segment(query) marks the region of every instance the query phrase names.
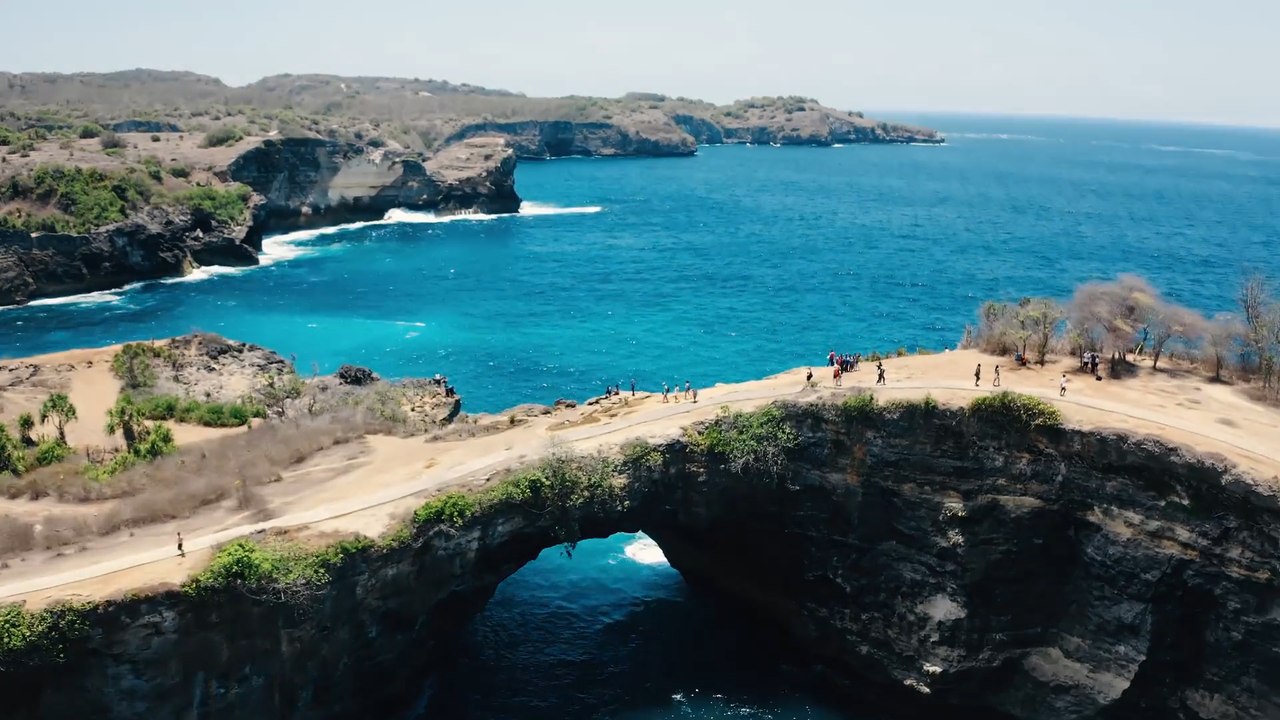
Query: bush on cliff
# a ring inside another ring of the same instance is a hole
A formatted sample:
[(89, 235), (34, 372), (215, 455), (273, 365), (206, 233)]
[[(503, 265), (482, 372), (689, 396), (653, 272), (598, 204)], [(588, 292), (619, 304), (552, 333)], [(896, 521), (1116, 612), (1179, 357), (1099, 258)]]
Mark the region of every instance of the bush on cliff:
[(1051, 403), (1038, 397), (1007, 391), (975, 398), (968, 407), (969, 414), (978, 418), (998, 421), (1025, 428), (1050, 427), (1060, 427), (1063, 423), (1061, 411)]
[(151, 343), (127, 343), (112, 357), (112, 372), (123, 384), (126, 389), (137, 389), (151, 387), (156, 383), (156, 375), (151, 361), (156, 360), (172, 362), (177, 358), (169, 348)]
[(789, 452), (799, 444), (799, 436), (787, 422), (782, 409), (772, 405), (751, 412), (735, 411), (723, 408), (718, 418), (701, 431), (686, 434), (690, 447), (700, 452), (723, 456), (729, 469), (736, 474), (759, 473), (771, 479), (786, 474)]
[(330, 570), (350, 555), (373, 546), (367, 538), (357, 537), (316, 549), (282, 539), (273, 539), (260, 543), (245, 539), (235, 540), (219, 549), (206, 569), (184, 584), (183, 590), (186, 594), (199, 597), (227, 589), (234, 589), (256, 599), (279, 602), (305, 602), (320, 594), (330, 579)]
[(447, 524), (457, 527), (465, 523), (477, 510), (476, 500), (472, 496), (458, 492), (451, 492), (431, 500), (416, 509), (413, 516), (414, 523), (419, 525), (427, 523)]
[(13, 176), (0, 183), (0, 202), (25, 201), (50, 207), (61, 215), (28, 215), (9, 222), (29, 231), (82, 232), (124, 220), (128, 213), (147, 204), (154, 194), (155, 186), (141, 171), (105, 172), (96, 168), (56, 165), (41, 165), (29, 174)]
[(11, 671), (27, 666), (53, 665), (65, 661), (68, 643), (88, 635), (89, 629), (86, 613), (93, 605), (67, 603), (52, 606), (36, 612), (27, 612), (19, 603), (0, 607), (0, 671)]
[(249, 188), (239, 185), (235, 185), (226, 188), (200, 187), (190, 189), (174, 196), (175, 203), (190, 210), (196, 217), (198, 221), (208, 221), (222, 225), (238, 225), (244, 220), (251, 192)]

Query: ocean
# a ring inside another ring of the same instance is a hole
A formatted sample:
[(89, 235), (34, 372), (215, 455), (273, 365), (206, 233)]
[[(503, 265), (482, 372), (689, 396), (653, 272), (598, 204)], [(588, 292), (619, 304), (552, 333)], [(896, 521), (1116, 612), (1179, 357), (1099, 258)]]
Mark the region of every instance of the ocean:
[[(471, 413), (600, 394), (607, 384), (717, 383), (750, 379), (806, 363), (822, 364), (827, 352), (954, 347), (983, 299), (1043, 295), (1064, 298), (1081, 281), (1140, 273), (1177, 301), (1211, 313), (1233, 310), (1239, 279), (1258, 270), (1280, 280), (1280, 131), (1075, 120), (942, 116), (898, 117), (944, 130), (946, 146), (709, 147), (682, 159), (571, 159), (520, 164), (516, 184), (529, 203), (521, 217), (438, 218), (395, 212), (386, 221), (271, 238), (262, 268), (202, 270), (192, 277), (0, 310), (0, 358), (204, 331), (262, 344), (294, 357), (304, 375), (355, 362), (390, 377), (447, 374)], [(771, 647), (689, 591), (642, 535), (583, 542), (571, 560), (553, 547), (508, 580), (468, 631), (457, 665), (424, 682), (422, 717), (476, 720), (559, 718), (650, 720), (674, 718), (870, 719), (860, 707), (827, 707)]]

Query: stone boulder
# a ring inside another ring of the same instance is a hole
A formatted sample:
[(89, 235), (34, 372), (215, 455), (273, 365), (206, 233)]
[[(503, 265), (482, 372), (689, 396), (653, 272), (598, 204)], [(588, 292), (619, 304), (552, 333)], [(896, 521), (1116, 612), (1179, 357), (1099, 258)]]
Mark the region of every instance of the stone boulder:
[(347, 385), (362, 386), (372, 384), (378, 381), (379, 377), (371, 370), (363, 367), (346, 364), (341, 366), (337, 372), (336, 377), (341, 384)]

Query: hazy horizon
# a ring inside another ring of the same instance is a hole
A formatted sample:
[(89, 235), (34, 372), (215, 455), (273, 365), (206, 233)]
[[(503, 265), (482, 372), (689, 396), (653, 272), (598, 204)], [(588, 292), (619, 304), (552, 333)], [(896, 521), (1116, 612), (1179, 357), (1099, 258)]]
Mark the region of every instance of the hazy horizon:
[[(479, 11), (458, 6), (429, 7), (391, 0), (377, 14), (353, 12), (338, 0), (314, 0), (302, 11), (245, 0), (224, 0), (215, 11), (193, 11), (155, 0), (137, 0), (126, 9), (77, 1), (14, 5), (4, 11), (9, 27), (51, 31), (11, 33), (0, 47), (0, 69), (16, 72), (106, 72), (138, 68), (192, 71), (238, 86), (278, 73), (436, 78), (522, 92), (532, 96), (594, 95), (615, 97), (634, 90), (722, 102), (759, 95), (806, 95), (838, 108), (876, 112), (1071, 117), (1280, 127), (1280, 95), (1257, 90), (1270, 85), (1270, 68), (1280, 66), (1280, 44), (1271, 41), (1271, 28), (1280, 27), (1280, 3), (1235, 0), (1217, 13), (1189, 0), (1132, 0), (1120, 8), (1098, 0), (1082, 0), (1069, 6), (1040, 0), (987, 0), (978, 7), (958, 7), (940, 0), (919, 0), (908, 9), (864, 2), (820, 2), (782, 12), (757, 0), (710, 0), (697, 7), (674, 0), (653, 0), (640, 12), (574, 0), (554, 0), (535, 6), (497, 0)], [(193, 42), (187, 25), (219, 43)]]

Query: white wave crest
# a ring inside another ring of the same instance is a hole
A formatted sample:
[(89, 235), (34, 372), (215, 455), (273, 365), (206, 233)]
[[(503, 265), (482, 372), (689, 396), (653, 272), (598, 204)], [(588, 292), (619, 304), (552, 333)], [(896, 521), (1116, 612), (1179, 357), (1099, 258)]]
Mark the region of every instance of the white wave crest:
[(633, 561), (647, 565), (663, 565), (669, 564), (661, 548), (650, 538), (641, 536), (626, 546), (624, 550), (627, 557)]
[(519, 212), (520, 216), (543, 216), (577, 214), (592, 214), (601, 212), (604, 208), (600, 206), (588, 206), (562, 207), (530, 201), (525, 201), (522, 205)]
[(42, 306), (109, 303), (121, 300), (123, 296), (116, 294), (129, 288), (122, 288), (121, 290), (109, 291), (101, 291), (61, 297), (39, 299), (29, 302), (26, 306)]
[(944, 136), (950, 138), (984, 139), (991, 140), (1011, 140), (1034, 141), (1050, 141), (1049, 138), (1031, 135), (1003, 133), (945, 133)]
[(1171, 146), (1155, 144), (1142, 145), (1143, 148), (1166, 152), (1194, 153), (1236, 157), (1243, 159), (1258, 159), (1258, 156), (1248, 152), (1229, 149), (1189, 147), (1179, 146)]

